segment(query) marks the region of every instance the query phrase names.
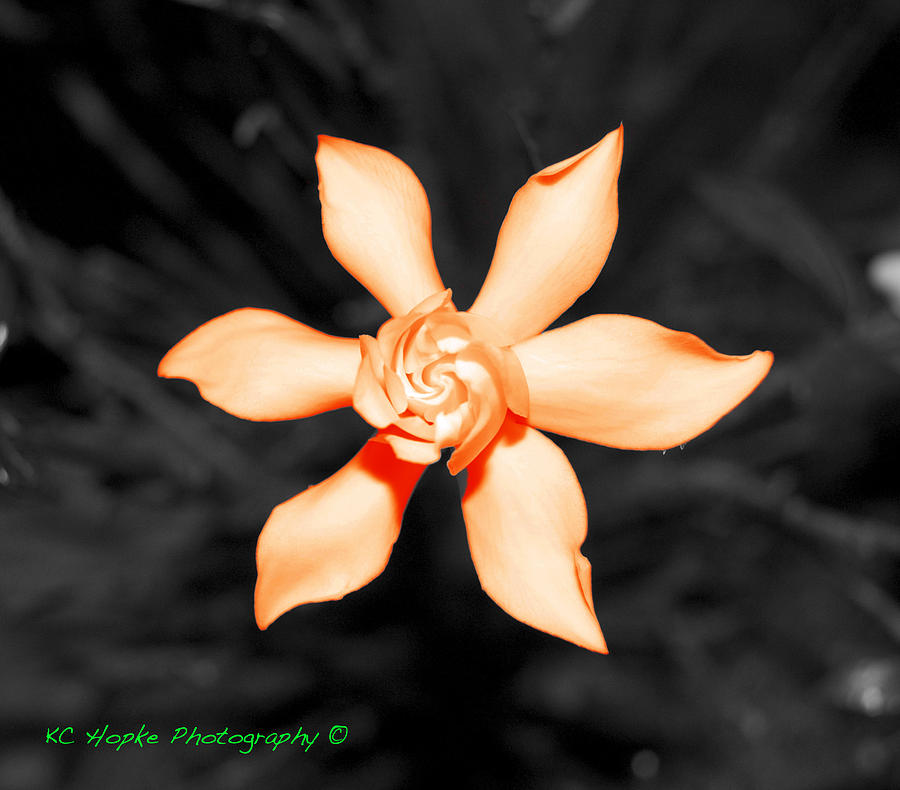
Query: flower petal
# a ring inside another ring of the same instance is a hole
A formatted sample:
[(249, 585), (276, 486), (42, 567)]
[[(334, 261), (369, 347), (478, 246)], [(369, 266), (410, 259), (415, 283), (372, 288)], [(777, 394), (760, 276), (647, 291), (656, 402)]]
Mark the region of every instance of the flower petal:
[(462, 503), (472, 557), (483, 589), (507, 613), (531, 626), (599, 653), (608, 651), (593, 609), (589, 561), (579, 552), (587, 531), (586, 507), (580, 485), (564, 453), (549, 439), (532, 428), (508, 418), (495, 441), (469, 465), (467, 487)]
[(238, 417), (260, 421), (295, 419), (350, 405), (360, 354), (358, 341), (327, 335), (274, 311), (251, 308), (244, 308), (224, 314), (200, 326), (172, 348), (159, 363), (158, 374), (166, 378), (182, 378), (194, 382), (205, 400)]
[(535, 427), (616, 448), (635, 449), (666, 449), (686, 442), (711, 427), (749, 395), (767, 374), (773, 359), (771, 352), (759, 350), (748, 356), (730, 356), (718, 353), (693, 334), (668, 329), (648, 320), (625, 315), (595, 315), (544, 333), (513, 347), (527, 378), (530, 400), (529, 423)]
[(408, 350), (405, 343), (399, 342), (404, 334), (415, 335), (414, 330), (423, 324), (431, 313), (436, 310), (445, 313), (455, 313), (455, 308), (452, 302), (452, 289), (447, 289), (435, 293), (413, 308), (405, 315), (388, 320), (378, 329), (377, 336), (378, 341), (388, 364), (395, 367), (403, 367), (402, 363), (404, 352)]
[(398, 459), (415, 464), (428, 465), (439, 460), (441, 456), (441, 449), (435, 442), (417, 438), (394, 426), (390, 426), (378, 432), (373, 441), (382, 441), (390, 446)]
[(469, 411), (474, 417), (472, 424), (468, 426), (463, 439), (448, 459), (448, 470), (454, 476), (464, 469), (487, 447), (502, 425), (507, 413), (507, 408), (502, 396), (502, 380), (500, 371), (480, 362), (478, 358), (484, 356), (485, 349), (470, 346), (457, 356), (455, 368), (467, 387)]
[(404, 162), (382, 149), (320, 134), (316, 156), (325, 240), (334, 257), (395, 316), (404, 315), (428, 296), (443, 289), (431, 248), (431, 215), (425, 191), (414, 173)]
[(384, 428), (396, 420), (398, 416), (385, 391), (384, 381), (386, 367), (379, 347), (374, 337), (362, 334), (359, 339), (361, 360), (353, 388), (352, 401), (353, 408), (373, 427)]
[(501, 371), (504, 392), (508, 408), (519, 416), (527, 419), (529, 412), (529, 397), (527, 383), (524, 372), (518, 359), (509, 347), (500, 349)]
[(617, 180), (621, 162), (623, 133), (621, 126), (589, 149), (538, 172), (515, 194), (500, 230), (492, 263), (482, 289), (470, 310), (493, 320), (505, 330), (508, 344), (536, 335), (550, 324), (593, 284), (604, 264), (612, 244), (618, 223)]
[(288, 610), (305, 603), (338, 599), (370, 582), (384, 570), (400, 530), (403, 512), (410, 495), (425, 467), (398, 460), (390, 446), (373, 439), (345, 466), (332, 476), (281, 504), (273, 510), (260, 535), (257, 548), (258, 577), (255, 598), (257, 624), (263, 629)]

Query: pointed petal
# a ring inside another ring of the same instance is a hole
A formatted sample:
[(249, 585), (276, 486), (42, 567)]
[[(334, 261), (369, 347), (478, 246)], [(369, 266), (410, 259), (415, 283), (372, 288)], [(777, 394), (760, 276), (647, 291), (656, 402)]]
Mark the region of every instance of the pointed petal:
[(431, 215), (425, 191), (414, 173), (404, 162), (382, 149), (320, 134), (316, 160), (318, 168), (323, 230), (326, 242), (334, 257), (382, 303), (393, 316), (404, 315), (428, 296), (443, 289), (431, 249)]
[(172, 348), (159, 364), (158, 375), (167, 378), (182, 378), (194, 382), (205, 400), (238, 417), (260, 421), (295, 419), (350, 405), (360, 354), (358, 341), (327, 335), (274, 311), (246, 308), (230, 312), (201, 325)]
[(345, 466), (331, 477), (276, 507), (263, 528), (257, 547), (258, 578), (255, 599), (257, 624), (263, 629), (288, 610), (305, 603), (338, 599), (370, 582), (384, 570), (400, 530), (402, 515), (410, 495), (425, 466), (398, 461), (389, 445), (373, 439)]
[(466, 491), (462, 503), (471, 553), (483, 589), (507, 613), (531, 626), (599, 653), (608, 651), (593, 609), (589, 561), (579, 552), (587, 531), (586, 509), (580, 485), (564, 453), (548, 438), (531, 428), (508, 418), (494, 443), (469, 465)]
[(490, 318), (505, 329), (508, 344), (536, 335), (544, 329), (593, 284), (605, 262), (614, 238), (618, 222), (617, 181), (622, 155), (622, 126), (588, 149), (532, 176), (514, 197), (500, 231), (492, 263), (483, 287), (470, 311)]
[(625, 315), (594, 315), (517, 344), (513, 349), (520, 360), (528, 383), (530, 402), (529, 424), (539, 428), (612, 447), (631, 449), (665, 449), (685, 443), (710, 427), (748, 396), (767, 374), (772, 362), (772, 352), (758, 351), (746, 356), (728, 356), (715, 351), (694, 335), (668, 329), (648, 320)]

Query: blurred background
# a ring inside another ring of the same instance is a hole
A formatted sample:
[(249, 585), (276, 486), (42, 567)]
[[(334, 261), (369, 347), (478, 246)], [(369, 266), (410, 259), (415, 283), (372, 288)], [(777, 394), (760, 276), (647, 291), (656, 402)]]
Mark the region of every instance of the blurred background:
[[(0, 0), (0, 346), (0, 785), (4, 788), (428, 788), (440, 779), (464, 788), (660, 788), (666, 790), (897, 790), (900, 786), (900, 195), (900, 2), (612, 0), (307, 0)], [(272, 506), (339, 469), (371, 432), (350, 410), (287, 423), (244, 423), (205, 403), (188, 382), (157, 380), (155, 368), (164, 351), (203, 321), (242, 305), (275, 309), (335, 335), (374, 331), (387, 314), (331, 257), (322, 239), (313, 154), (317, 132), (381, 145), (408, 161), (428, 189), (438, 264), (461, 307), (475, 298), (511, 195), (533, 171), (588, 147), (621, 122), (626, 126), (618, 237), (599, 282), (560, 321), (600, 312), (630, 313), (695, 333), (726, 354), (773, 349), (776, 367), (751, 398), (705, 435), (667, 454), (624, 452), (559, 438), (586, 491), (596, 607), (612, 653), (601, 657), (526, 627), (504, 614), (481, 591), (468, 554), (456, 482), (440, 463), (429, 469), (407, 508), (403, 531), (385, 574), (341, 602), (302, 606), (259, 633), (252, 614), (255, 539)], [(45, 728), (72, 725), (79, 734), (108, 722), (117, 731), (195, 726), (207, 732), (323, 731), (311, 751), (168, 746), (120, 751), (44, 744)], [(324, 744), (334, 723), (350, 727), (342, 746)]]

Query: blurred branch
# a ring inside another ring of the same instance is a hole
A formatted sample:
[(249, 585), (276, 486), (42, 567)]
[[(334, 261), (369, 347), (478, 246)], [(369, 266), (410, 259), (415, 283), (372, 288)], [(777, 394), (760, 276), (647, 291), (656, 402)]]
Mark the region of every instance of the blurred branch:
[(539, 21), (547, 35), (554, 37), (562, 37), (572, 32), (583, 18), (592, 8), (597, 0), (531, 0), (528, 4), (530, 14)]
[(892, 0), (875, 0), (870, 2), (846, 4), (825, 33), (810, 49), (805, 60), (794, 74), (764, 119), (744, 157), (745, 169), (757, 173), (774, 170), (816, 122), (826, 102), (838, 103), (864, 68), (877, 54), (885, 41), (896, 32), (900, 19), (900, 4)]
[(34, 43), (45, 39), (48, 33), (48, 26), (46, 21), (43, 17), (24, 7), (16, 0), (0, 0), (0, 36), (10, 40), (28, 43)]
[(265, 137), (269, 139), (279, 154), (294, 172), (305, 181), (309, 179), (313, 152), (304, 144), (286, 121), (280, 109), (269, 101), (260, 101), (249, 106), (239, 115), (234, 124), (232, 136), (235, 145), (244, 149), (253, 147), (261, 137)]
[(678, 476), (682, 485), (691, 486), (698, 492), (731, 499), (741, 505), (763, 513), (796, 532), (846, 548), (851, 548), (863, 556), (872, 556), (881, 550), (900, 554), (900, 526), (869, 517), (848, 515), (841, 511), (816, 504), (797, 494), (776, 477), (767, 479), (740, 467), (720, 462), (710, 461), (695, 464)]
[(522, 143), (529, 160), (531, 167), (534, 172), (541, 170), (544, 166), (539, 150), (539, 146), (534, 136), (531, 132), (523, 116), (521, 110), (517, 107), (513, 106), (508, 109), (508, 113), (515, 127), (517, 133)]
[(320, 74), (322, 79), (335, 89), (345, 90), (349, 87), (350, 77), (347, 67), (331, 46), (331, 37), (325, 34), (311, 14), (285, 3), (266, 0), (172, 0), (181, 4), (203, 8), (256, 24), (275, 33), (304, 61)]
[(153, 377), (107, 348), (98, 339), (83, 335), (76, 340), (63, 339), (43, 331), (39, 336), (57, 350), (67, 350), (81, 373), (102, 384), (107, 389), (136, 406), (155, 422), (168, 430), (181, 444), (200, 456), (224, 478), (245, 485), (258, 476), (259, 472), (240, 449), (221, 434), (206, 427), (193, 412), (179, 403), (162, 389)]
[(222, 223), (208, 218), (201, 210), (188, 188), (148, 146), (129, 128), (97, 86), (84, 75), (70, 70), (63, 73), (57, 82), (57, 95), (62, 107), (89, 141), (107, 156), (132, 185), (165, 219), (194, 241), (204, 253), (207, 260), (236, 283), (241, 283), (246, 296), (277, 308), (287, 305), (283, 290), (267, 274), (265, 267), (258, 265), (258, 258), (243, 239)]
[[(297, 193), (279, 161), (270, 155), (267, 160), (261, 155), (257, 161), (247, 162), (239, 156), (233, 141), (195, 114), (190, 117), (178, 118), (182, 132), (181, 137), (195, 158), (226, 185), (238, 199), (247, 204), (263, 222), (270, 226), (297, 256), (304, 256), (308, 250), (308, 237), (304, 230), (301, 219), (305, 216), (304, 207), (299, 204)], [(235, 125), (235, 138), (240, 133), (240, 142), (245, 144), (254, 138), (253, 133), (279, 124), (280, 120), (277, 116), (264, 116), (258, 111), (247, 119), (241, 115)], [(289, 137), (282, 132), (278, 137), (285, 145), (290, 145), (289, 154), (297, 165), (305, 161), (304, 178), (309, 178), (313, 151), (304, 149), (296, 137)]]
[(604, 512), (604, 519), (634, 521), (654, 511), (670, 512), (698, 499), (706, 501), (730, 501), (761, 514), (794, 532), (846, 549), (851, 549), (866, 558), (884, 551), (900, 555), (900, 526), (871, 517), (850, 515), (835, 509), (816, 504), (796, 493), (786, 481), (775, 476), (767, 478), (732, 463), (716, 460), (692, 462), (674, 470), (671, 466), (657, 467), (650, 466), (634, 475), (630, 490), (626, 482), (619, 490), (623, 492), (615, 501), (607, 503), (609, 510)]
[[(89, 380), (135, 405), (168, 431), (172, 437), (197, 454), (227, 479), (244, 482), (253, 479), (258, 474), (239, 449), (222, 436), (208, 429), (173, 398), (162, 390), (157, 380), (107, 348), (102, 339), (93, 335), (53, 282), (48, 269), (55, 257), (70, 255), (57, 244), (44, 243), (40, 252), (33, 250), (5, 197), (0, 193), (0, 252), (6, 255), (21, 273), (29, 288), (35, 306), (31, 323), (32, 331), (48, 348), (52, 349)], [(70, 271), (76, 270), (76, 265), (70, 261), (65, 268)]]
[(858, 280), (853, 275), (846, 259), (829, 234), (792, 199), (774, 186), (746, 179), (708, 177), (698, 179), (695, 190), (708, 209), (722, 219), (733, 229), (774, 257), (796, 276), (812, 285), (849, 320), (857, 319), (863, 304), (863, 292)]
[[(804, 278), (839, 304), (846, 304), (851, 312), (861, 306), (861, 289), (830, 236), (785, 195), (778, 196), (770, 177), (794, 146), (811, 130), (828, 101), (833, 105), (843, 97), (866, 64), (875, 57), (884, 41), (900, 25), (900, 5), (890, 0), (878, 0), (865, 4), (848, 4), (820, 39), (811, 46), (804, 61), (756, 128), (747, 137), (746, 149), (733, 170), (757, 175), (755, 186), (746, 181), (705, 179), (698, 190), (708, 208)], [(688, 207), (673, 214), (652, 245), (641, 254), (643, 265), (658, 259), (690, 257), (688, 248), (702, 220)], [(718, 260), (723, 242), (712, 240), (703, 254), (707, 260)], [(768, 204), (773, 196), (775, 206)]]
[(320, 15), (331, 22), (338, 42), (346, 59), (358, 70), (369, 93), (374, 96), (378, 96), (385, 92), (392, 84), (390, 67), (377, 50), (366, 27), (344, 0), (311, 0)]
[[(622, 91), (625, 108), (623, 112), (628, 128), (628, 144), (629, 158), (651, 156), (657, 145), (658, 135), (669, 136), (666, 126), (676, 113), (680, 113), (699, 76), (731, 43), (742, 27), (752, 21), (755, 12), (751, 5), (710, 3), (699, 8), (684, 30), (674, 29), (683, 18), (676, 5), (649, 4), (647, 22), (642, 25), (644, 40), (639, 43), (641, 53), (629, 65)], [(674, 51), (668, 50), (660, 41), (673, 37), (679, 44)], [(656, 126), (657, 136), (651, 135)]]
[(900, 607), (894, 599), (868, 578), (860, 576), (853, 581), (850, 590), (850, 595), (853, 600), (880, 623), (896, 643), (900, 644)]
[(83, 75), (67, 70), (58, 80), (57, 93), (61, 106), (88, 140), (99, 148), (118, 168), (139, 194), (145, 197), (163, 215), (180, 222), (196, 212), (195, 203), (187, 187), (125, 124), (96, 85)]
[(21, 482), (32, 482), (35, 476), (35, 469), (28, 459), (22, 454), (16, 443), (16, 438), (19, 434), (21, 429), (19, 424), (13, 415), (4, 408), (0, 407), (0, 486), (7, 486)]

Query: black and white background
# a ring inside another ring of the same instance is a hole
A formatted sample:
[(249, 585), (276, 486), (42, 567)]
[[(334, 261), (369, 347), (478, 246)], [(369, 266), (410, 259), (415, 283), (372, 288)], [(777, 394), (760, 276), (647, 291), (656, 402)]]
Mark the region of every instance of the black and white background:
[[(642, 788), (666, 790), (898, 790), (900, 776), (900, 2), (667, 0), (82, 0), (0, 0), (0, 785), (4, 788), (326, 788)], [(599, 657), (508, 618), (482, 593), (468, 555), (457, 485), (440, 463), (428, 470), (408, 506), (403, 531), (385, 574), (341, 602), (303, 606), (259, 633), (252, 618), (255, 537), (273, 506), (339, 469), (371, 431), (350, 411), (285, 423), (244, 423), (203, 402), (189, 383), (156, 379), (161, 354), (201, 322), (239, 306), (270, 307), (329, 333), (351, 336), (375, 330), (387, 314), (330, 256), (321, 235), (314, 155), (317, 132), (386, 147), (413, 166), (430, 195), (437, 263), (459, 306), (470, 305), (484, 277), (507, 202), (531, 172), (589, 146), (621, 121), (625, 127), (619, 233), (602, 276), (561, 321), (599, 312), (630, 313), (697, 334), (723, 353), (775, 352), (773, 372), (745, 404), (681, 451), (633, 454), (559, 438), (583, 485), (591, 521), (584, 552), (593, 563), (595, 603), (612, 655)], [(71, 723), (79, 733), (107, 723), (123, 732), (144, 723), (162, 734), (182, 725), (244, 733), (350, 727), (345, 744), (240, 754), (226, 747), (167, 746), (119, 751), (45, 744), (45, 728)]]

